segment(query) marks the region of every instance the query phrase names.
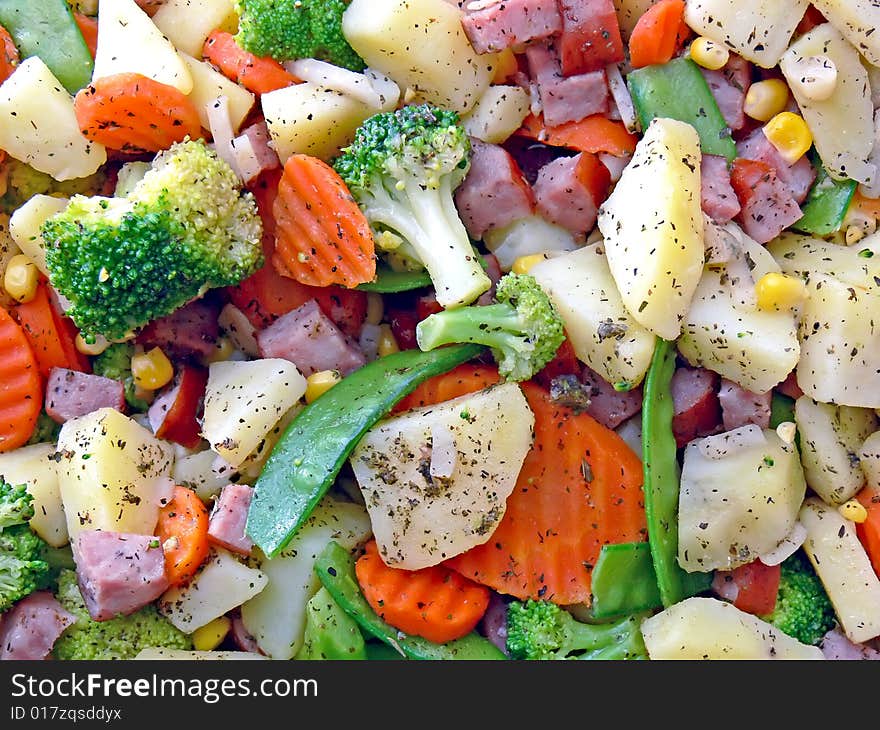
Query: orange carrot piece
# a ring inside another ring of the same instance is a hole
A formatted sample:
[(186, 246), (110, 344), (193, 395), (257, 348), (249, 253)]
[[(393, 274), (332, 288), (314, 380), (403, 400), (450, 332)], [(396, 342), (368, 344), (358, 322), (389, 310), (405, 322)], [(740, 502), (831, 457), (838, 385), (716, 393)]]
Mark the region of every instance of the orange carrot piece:
[(180, 486), (175, 486), (172, 498), (160, 511), (156, 531), (156, 535), (161, 541), (165, 557), (165, 573), (171, 585), (179, 585), (191, 579), (208, 555), (210, 546), (208, 538), (209, 516), (207, 508), (193, 490)]
[(398, 402), (392, 412), (397, 413), (424, 406), (433, 405), (481, 390), (499, 382), (500, 378), (497, 368), (493, 365), (478, 365), (466, 363), (457, 367), (446, 373), (430, 378), (419, 385), (408, 395)]
[(630, 155), (635, 149), (637, 137), (629, 132), (621, 122), (612, 120), (600, 115), (592, 115), (581, 120), (552, 127), (545, 126), (542, 116), (529, 114), (516, 134), (534, 139), (547, 145), (565, 147), (594, 154), (607, 153), (616, 156)]
[(2, 44), (2, 48), (0, 48), (0, 84), (11, 76), (20, 61), (20, 55), (16, 46), (10, 34), (4, 27), (0, 26), (0, 44)]
[(311, 286), (325, 286), (336, 284), (349, 288), (374, 280), (376, 269), (375, 245), (369, 224), (341, 177), (324, 161), (308, 155), (294, 154), (286, 161), (273, 208), (276, 225), (276, 245), (272, 261), (279, 273)]
[(0, 452), (7, 452), (25, 444), (33, 433), (43, 403), (43, 389), (36, 358), (24, 332), (6, 309), (0, 307)]
[(866, 487), (857, 494), (856, 499), (866, 508), (868, 515), (864, 523), (856, 523), (856, 531), (859, 539), (866, 551), (876, 574), (880, 577), (880, 494), (875, 493), (872, 489)]
[(82, 13), (74, 13), (74, 19), (84, 39), (92, 57), (94, 59), (96, 55), (98, 34), (98, 26), (97, 19), (86, 15)]
[(655, 64), (662, 64), (668, 62), (676, 52), (679, 40), (683, 36), (682, 29), (685, 4), (684, 0), (661, 0), (646, 11), (639, 19), (630, 37), (629, 44), (630, 59), (633, 69)]
[(208, 61), (229, 79), (238, 83), (253, 93), (262, 94), (299, 83), (299, 79), (290, 73), (278, 62), (271, 58), (257, 56), (241, 48), (236, 42), (233, 35), (225, 31), (215, 30), (207, 37), (202, 50), (203, 58)]
[(437, 643), (444, 643), (463, 637), (472, 631), (485, 613), (489, 603), (490, 593), (486, 588), (471, 581), (448, 568), (439, 565), (412, 571), (389, 567), (383, 562), (374, 539), (366, 545), (366, 553), (356, 562), (356, 575), (365, 599), (382, 619), (404, 633), (419, 636)]
[(129, 153), (158, 152), (187, 137), (198, 138), (202, 135), (198, 111), (190, 99), (176, 88), (136, 73), (120, 73), (99, 79), (76, 94), (74, 105), (77, 121), (84, 136), (111, 149)]
[(82, 372), (91, 372), (89, 358), (77, 350), (75, 343), (78, 332), (72, 321), (63, 315), (51, 303), (47, 282), (41, 281), (38, 285), (34, 298), (29, 302), (16, 305), (15, 314), (27, 337), (37, 360), (40, 373), (43, 377), (48, 377), (50, 371), (54, 366)]
[(553, 403), (547, 391), (531, 381), (520, 384), (535, 416), (535, 441), (521, 469), (514, 491), (508, 499), (505, 515), (489, 541), (443, 563), (472, 580), (521, 599), (542, 599), (561, 604), (589, 603), (591, 599), (591, 571), (604, 544), (645, 540), (646, 528), (642, 490), (643, 473), (640, 459), (615, 432), (601, 425), (590, 416)]

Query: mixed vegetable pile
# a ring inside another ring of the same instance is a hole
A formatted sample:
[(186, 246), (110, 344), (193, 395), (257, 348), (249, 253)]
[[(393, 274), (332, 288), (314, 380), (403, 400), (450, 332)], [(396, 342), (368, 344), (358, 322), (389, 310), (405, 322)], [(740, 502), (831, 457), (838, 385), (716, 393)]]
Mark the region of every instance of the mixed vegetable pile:
[(880, 10), (870, 0), (172, 0), (0, 0), (0, 659), (118, 659), (151, 658), (629, 660), (691, 658), (880, 658), (880, 36)]

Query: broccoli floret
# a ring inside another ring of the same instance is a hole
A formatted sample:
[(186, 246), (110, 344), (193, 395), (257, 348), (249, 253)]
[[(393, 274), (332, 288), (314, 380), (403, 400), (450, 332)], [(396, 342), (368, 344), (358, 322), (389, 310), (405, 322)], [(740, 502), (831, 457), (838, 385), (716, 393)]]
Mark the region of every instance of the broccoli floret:
[(105, 173), (100, 170), (91, 176), (63, 181), (57, 181), (46, 173), (39, 171), (23, 162), (9, 157), (5, 163), (7, 171), (7, 190), (0, 199), (0, 210), (10, 214), (36, 194), (57, 195), (67, 197), (77, 194), (87, 195), (96, 193), (103, 185), (106, 179)]
[(52, 443), (56, 442), (61, 428), (61, 425), (50, 417), (45, 410), (41, 410), (36, 425), (32, 434), (26, 445), (31, 445), (41, 443)]
[(235, 40), (242, 48), (258, 56), (269, 56), (280, 62), (300, 58), (313, 58), (326, 61), (354, 71), (362, 71), (366, 65), (345, 39), (342, 30), (342, 16), (348, 4), (347, 0), (237, 0), (236, 5), (239, 15), (239, 30)]
[(136, 184), (127, 198), (73, 196), (67, 208), (44, 223), (41, 231), (47, 244), (46, 257), (52, 285), (73, 304), (68, 312), (87, 339), (100, 334), (112, 340), (124, 338), (127, 333), (173, 311), (212, 288), (237, 284), (262, 265), (261, 223), (252, 193), (244, 192), (234, 170), (202, 141), (186, 140), (157, 155), (149, 172)]
[(554, 603), (529, 599), (525, 601), (512, 601), (507, 607), (507, 649), (512, 659), (533, 660), (554, 660), (571, 659), (594, 660), (624, 660), (647, 659), (647, 653), (640, 630), (641, 617), (636, 615), (619, 618), (609, 623), (587, 624), (578, 621), (569, 613)]
[(412, 250), (427, 270), (435, 287), (438, 302), (444, 307), (468, 304), (489, 288), (492, 284), (480, 265), (454, 203), (453, 194), (466, 175), (470, 164), (470, 143), (456, 112), (422, 104), (373, 115), (358, 128), (354, 140), (334, 162), (334, 167), (347, 184), (380, 240), (390, 231)]
[(36, 590), (46, 587), (52, 580), (51, 568), (44, 558), (49, 546), (33, 532), (27, 523), (34, 516), (33, 497), (26, 490), (25, 485), (11, 485), (0, 479), (0, 612), (6, 611), (16, 602)]
[(34, 515), (33, 498), (28, 492), (25, 484), (13, 486), (0, 478), (0, 532), (12, 526), (27, 524)]
[(491, 347), (501, 374), (505, 379), (519, 381), (529, 379), (553, 358), (564, 339), (562, 319), (551, 301), (532, 275), (509, 273), (499, 281), (496, 291), (496, 303), (484, 306), (475, 305), (439, 312), (429, 316), (417, 325), (416, 334), (420, 349), (427, 351), (449, 343), (476, 343)]
[(139, 412), (144, 412), (148, 410), (150, 404), (138, 396), (131, 369), (131, 360), (135, 352), (135, 346), (130, 342), (112, 344), (103, 352), (92, 360), (93, 373), (108, 378), (119, 381), (123, 384), (125, 400), (132, 409)]
[(822, 584), (811, 563), (801, 549), (781, 563), (780, 581), (774, 611), (767, 616), (761, 617), (788, 635), (807, 645), (817, 645), (823, 636), (836, 625), (836, 618), (833, 606)]
[(58, 660), (94, 660), (131, 659), (143, 649), (153, 647), (189, 650), (193, 648), (191, 638), (175, 627), (150, 604), (127, 616), (122, 616), (99, 622), (91, 619), (82, 598), (74, 570), (62, 570), (58, 579), (57, 598), (63, 607), (77, 618), (74, 624), (68, 627), (54, 645), (53, 654)]

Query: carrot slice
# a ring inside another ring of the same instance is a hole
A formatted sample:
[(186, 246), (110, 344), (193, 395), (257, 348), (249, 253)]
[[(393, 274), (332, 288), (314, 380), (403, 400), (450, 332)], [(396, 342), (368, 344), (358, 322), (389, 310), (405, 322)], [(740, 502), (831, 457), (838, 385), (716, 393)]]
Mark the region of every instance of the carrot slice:
[(92, 57), (94, 59), (96, 55), (98, 32), (98, 26), (97, 19), (86, 15), (82, 13), (74, 13), (74, 19), (84, 39)]
[(51, 301), (49, 287), (45, 281), (40, 281), (34, 298), (29, 302), (16, 305), (15, 314), (25, 333), (35, 354), (41, 375), (47, 378), (53, 366), (83, 372), (91, 372), (89, 358), (77, 350), (75, 343), (78, 331), (72, 320), (63, 316)]
[(494, 365), (478, 365), (466, 363), (457, 367), (446, 373), (430, 378), (419, 385), (407, 396), (402, 399), (393, 409), (393, 413), (403, 412), (412, 409), (439, 403), (484, 389), (500, 381), (500, 377), (497, 369)]
[(207, 508), (193, 490), (180, 486), (175, 486), (172, 498), (160, 511), (156, 531), (156, 535), (161, 541), (165, 557), (165, 573), (171, 585), (178, 585), (184, 583), (194, 576), (197, 570), (207, 557), (210, 546), (208, 539), (209, 515)]
[(10, 34), (4, 27), (0, 26), (0, 44), (2, 44), (2, 48), (0, 48), (0, 84), (11, 76), (20, 61), (20, 55), (16, 46)]
[(350, 288), (375, 279), (376, 265), (374, 240), (369, 224), (341, 177), (326, 163), (318, 158), (302, 154), (293, 154), (285, 163), (273, 209), (276, 226), (276, 246), (272, 262), (279, 272), (307, 285), (316, 286), (340, 285)]
[(385, 564), (379, 554), (375, 539), (366, 545), (366, 553), (356, 562), (356, 575), (365, 599), (381, 618), (404, 633), (419, 636), (437, 643), (444, 643), (463, 637), (473, 630), (488, 608), (490, 593), (487, 589), (442, 566), (433, 566), (414, 571), (391, 568)]
[(84, 136), (111, 149), (129, 153), (157, 152), (187, 138), (201, 137), (201, 125), (197, 109), (187, 96), (174, 87), (136, 73), (120, 73), (99, 79), (76, 94), (74, 104), (77, 121)]
[(603, 544), (643, 541), (647, 535), (642, 492), (642, 466), (639, 458), (615, 432), (603, 426), (587, 415), (553, 403), (547, 391), (531, 381), (520, 385), (535, 416), (535, 442), (525, 460), (501, 522), (489, 541), (443, 563), (477, 582), (522, 599), (542, 599), (561, 604), (589, 603), (591, 599), (591, 573)]
[(35, 355), (22, 328), (18, 325), (6, 309), (0, 307), (0, 452), (10, 451), (25, 444), (33, 433), (43, 402), (43, 388)]
[(871, 488), (865, 487), (855, 497), (865, 508), (867, 512), (867, 519), (863, 522), (855, 525), (858, 538), (864, 547), (876, 574), (880, 577), (880, 494), (875, 493)]
[(236, 42), (233, 35), (225, 31), (215, 30), (207, 37), (202, 50), (203, 57), (228, 78), (238, 83), (253, 93), (262, 94), (299, 83), (299, 79), (290, 73), (278, 62), (271, 58), (257, 56), (241, 48)]
[(661, 0), (646, 11), (639, 19), (630, 37), (629, 44), (630, 59), (633, 69), (655, 64), (662, 64), (668, 62), (676, 52), (679, 40), (683, 38), (683, 21), (685, 6), (684, 0)]
[(628, 131), (622, 122), (612, 120), (600, 115), (592, 115), (581, 120), (551, 127), (545, 126), (542, 115), (529, 114), (516, 134), (534, 139), (546, 145), (564, 147), (595, 154), (606, 153), (616, 156), (630, 155), (635, 149), (637, 137)]

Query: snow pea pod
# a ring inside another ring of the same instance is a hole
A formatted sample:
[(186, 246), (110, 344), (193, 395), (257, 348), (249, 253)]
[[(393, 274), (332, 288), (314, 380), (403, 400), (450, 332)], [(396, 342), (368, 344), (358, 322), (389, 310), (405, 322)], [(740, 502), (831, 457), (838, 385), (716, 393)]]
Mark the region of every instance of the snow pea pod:
[(396, 271), (386, 266), (378, 265), (375, 281), (360, 284), (357, 288), (362, 290), (383, 293), (399, 293), (429, 286), (432, 282), (427, 271)]
[(830, 177), (818, 158), (814, 158), (814, 166), (817, 171), (817, 177), (803, 206), (803, 216), (791, 227), (800, 232), (820, 236), (829, 235), (839, 230), (842, 225), (858, 184), (855, 180), (836, 181)]
[(0, 23), (9, 33), (23, 58), (38, 56), (48, 67), (69, 93), (74, 94), (90, 82), (93, 70), (93, 60), (83, 37), (65, 0), (3, 0), (0, 4)]
[(703, 153), (723, 156), (732, 161), (736, 156), (736, 148), (729, 129), (707, 84), (697, 65), (689, 58), (681, 57), (660, 65), (651, 65), (634, 70), (625, 77), (643, 130), (655, 117), (666, 117), (691, 124), (698, 132)]
[(295, 657), (300, 660), (367, 660), (367, 654), (363, 637), (355, 621), (344, 611), (339, 606), (326, 589), (322, 587), (309, 601), (307, 607), (307, 619), (303, 645)]
[(426, 352), (407, 350), (392, 354), (367, 364), (349, 375), (299, 413), (276, 444), (254, 486), (255, 490), (247, 518), (247, 533), (267, 557), (274, 557), (284, 548), (333, 482), (341, 467), (365, 432), (420, 383), (433, 376), (444, 373), (478, 355), (484, 348), (474, 345), (457, 345)]
[(486, 639), (473, 632), (463, 637), (444, 644), (437, 644), (417, 636), (404, 635), (387, 623), (375, 613), (361, 593), (355, 573), (355, 558), (335, 541), (331, 541), (319, 556), (315, 564), (315, 571), (320, 581), (341, 608), (356, 621), (362, 631), (382, 641), (398, 651), (404, 657), (417, 660), (505, 660), (505, 655)]

